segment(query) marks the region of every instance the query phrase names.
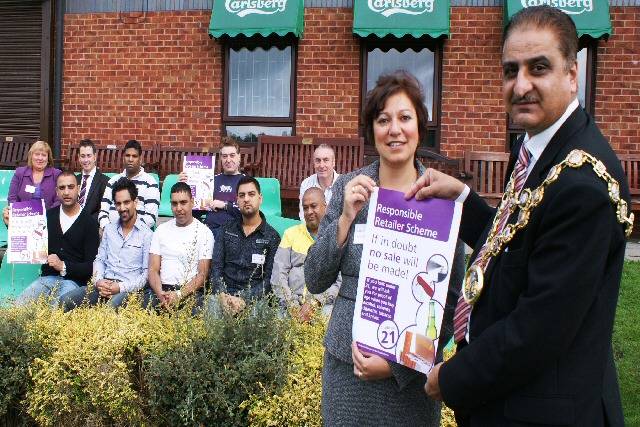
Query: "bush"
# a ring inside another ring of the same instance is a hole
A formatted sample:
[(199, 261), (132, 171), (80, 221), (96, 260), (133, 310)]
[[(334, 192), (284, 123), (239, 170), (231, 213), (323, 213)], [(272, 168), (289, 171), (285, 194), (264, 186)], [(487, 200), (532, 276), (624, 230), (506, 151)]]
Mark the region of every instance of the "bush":
[(210, 425), (247, 426), (247, 412), (239, 405), (251, 395), (257, 393), (271, 393), (279, 387), (287, 376), (290, 348), (289, 321), (280, 319), (278, 309), (270, 306), (268, 300), (260, 300), (237, 317), (225, 315), (220, 319), (207, 318), (205, 322), (205, 334), (191, 345), (149, 355), (143, 363), (143, 372), (147, 383), (151, 416), (159, 425), (174, 426)]

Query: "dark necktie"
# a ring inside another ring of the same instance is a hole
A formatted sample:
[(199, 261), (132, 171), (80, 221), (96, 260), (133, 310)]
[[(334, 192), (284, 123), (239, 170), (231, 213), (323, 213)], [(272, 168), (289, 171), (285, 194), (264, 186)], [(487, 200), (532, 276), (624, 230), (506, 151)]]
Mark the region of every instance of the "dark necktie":
[(87, 188), (87, 183), (89, 176), (90, 175), (83, 175), (80, 192), (79, 194), (79, 198), (78, 200), (81, 207), (84, 207)]

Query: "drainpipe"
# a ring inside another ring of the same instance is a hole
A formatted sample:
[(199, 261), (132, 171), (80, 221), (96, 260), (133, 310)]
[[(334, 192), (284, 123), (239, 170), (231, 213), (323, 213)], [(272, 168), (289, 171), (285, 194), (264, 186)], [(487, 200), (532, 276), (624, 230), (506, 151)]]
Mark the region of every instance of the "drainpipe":
[(55, 49), (54, 72), (54, 95), (53, 118), (53, 134), (54, 138), (53, 150), (54, 158), (61, 159), (61, 128), (62, 106), (63, 67), (64, 22), (65, 4), (65, 0), (55, 0), (55, 9), (54, 13), (55, 19)]

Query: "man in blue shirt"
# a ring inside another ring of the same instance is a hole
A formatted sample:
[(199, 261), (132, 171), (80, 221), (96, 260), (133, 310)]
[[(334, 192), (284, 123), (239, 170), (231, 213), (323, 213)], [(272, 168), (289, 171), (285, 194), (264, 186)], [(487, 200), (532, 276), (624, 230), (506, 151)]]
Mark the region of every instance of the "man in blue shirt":
[(153, 233), (139, 217), (136, 210), (137, 188), (133, 181), (123, 177), (113, 184), (114, 204), (119, 216), (119, 221), (107, 224), (93, 266), (93, 285), (87, 294), (87, 287), (83, 287), (63, 295), (61, 302), (67, 311), (79, 305), (86, 299), (89, 305), (94, 305), (101, 301), (108, 302), (110, 306), (117, 308), (125, 302), (128, 295), (143, 288), (147, 281), (147, 275), (150, 243)]

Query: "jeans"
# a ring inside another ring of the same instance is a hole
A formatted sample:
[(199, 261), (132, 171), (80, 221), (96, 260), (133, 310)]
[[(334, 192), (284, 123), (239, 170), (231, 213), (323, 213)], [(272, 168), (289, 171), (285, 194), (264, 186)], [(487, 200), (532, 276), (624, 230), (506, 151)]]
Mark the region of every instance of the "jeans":
[(94, 306), (101, 302), (106, 303), (113, 308), (118, 308), (123, 305), (130, 293), (125, 292), (121, 292), (109, 298), (100, 297), (98, 290), (95, 287), (92, 292), (87, 295), (87, 286), (82, 286), (77, 289), (67, 293), (60, 297), (60, 304), (63, 308), (65, 312), (73, 309), (81, 305), (86, 300), (89, 306)]
[(42, 296), (48, 299), (49, 305), (56, 307), (59, 303), (60, 297), (79, 288), (79, 286), (75, 281), (64, 278), (60, 276), (41, 276), (25, 289), (17, 298), (15, 302), (16, 305), (24, 305), (37, 299)]

